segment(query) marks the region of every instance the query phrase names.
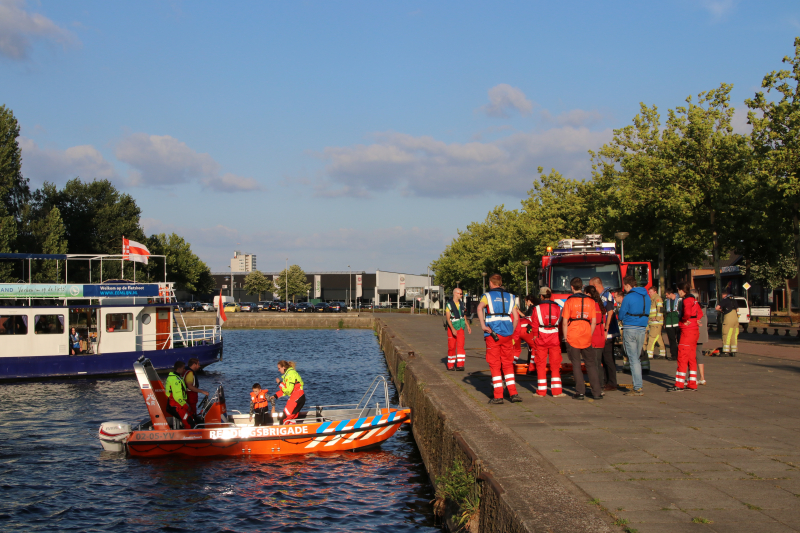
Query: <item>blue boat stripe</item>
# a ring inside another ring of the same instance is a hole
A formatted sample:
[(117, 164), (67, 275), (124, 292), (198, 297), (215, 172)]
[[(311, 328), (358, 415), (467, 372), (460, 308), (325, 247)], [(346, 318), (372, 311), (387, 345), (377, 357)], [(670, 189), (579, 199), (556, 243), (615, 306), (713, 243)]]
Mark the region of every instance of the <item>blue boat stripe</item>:
[(387, 422), (392, 422), (394, 419), (397, 413), (397, 411), (391, 413), (387, 420)]
[(340, 431), (351, 421), (349, 420), (344, 420), (339, 423), (334, 430), (335, 431)]
[(356, 423), (352, 426), (356, 429), (360, 428), (362, 424), (366, 421), (366, 418), (360, 418), (355, 422)]
[(373, 420), (371, 424), (372, 425), (378, 425), (383, 415), (377, 415)]
[(332, 421), (328, 421), (323, 423), (318, 427), (317, 433), (321, 433), (324, 432), (327, 428), (329, 426), (332, 424)]

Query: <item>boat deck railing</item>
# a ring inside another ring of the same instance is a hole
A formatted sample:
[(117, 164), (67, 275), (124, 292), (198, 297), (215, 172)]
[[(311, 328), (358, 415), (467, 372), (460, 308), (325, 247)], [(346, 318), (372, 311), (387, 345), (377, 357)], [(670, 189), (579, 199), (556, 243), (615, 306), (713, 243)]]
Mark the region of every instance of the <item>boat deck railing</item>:
[(210, 344), (216, 344), (222, 340), (222, 331), (221, 326), (215, 325), (207, 325), (203, 326), (189, 326), (185, 328), (173, 329), (172, 333), (158, 333), (138, 335), (137, 342), (141, 347), (140, 349), (145, 351), (158, 349), (162, 348), (166, 341), (170, 340), (170, 347), (176, 348), (198, 346)]

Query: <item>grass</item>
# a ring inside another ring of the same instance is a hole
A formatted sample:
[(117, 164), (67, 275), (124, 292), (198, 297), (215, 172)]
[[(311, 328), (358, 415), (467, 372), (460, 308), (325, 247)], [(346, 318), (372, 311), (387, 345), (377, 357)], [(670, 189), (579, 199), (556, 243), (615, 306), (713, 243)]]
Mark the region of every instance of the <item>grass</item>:
[(744, 506), (745, 504), (749, 509), (754, 510), (762, 510), (762, 508), (758, 506), (757, 506), (744, 502)]
[(588, 504), (589, 503), (591, 505), (599, 505), (601, 501), (597, 498), (596, 498), (589, 500)]
[(406, 362), (405, 361), (401, 361), (398, 367), (398, 371), (397, 374), (398, 378), (398, 382), (402, 384), (404, 383), (404, 375), (406, 366)]
[(480, 506), (480, 496), (476, 489), (476, 480), (473, 474), (467, 471), (460, 460), (456, 459), (451, 468), (447, 469), (443, 475), (436, 477), (436, 497), (434, 501), (434, 512), (439, 516), (443, 516), (447, 500), (456, 504), (458, 508), (455, 519), (461, 529), (469, 529), (470, 523), (477, 519)]
[(693, 524), (694, 523), (709, 524), (713, 523), (713, 521), (702, 517), (696, 517), (692, 519)]
[(624, 518), (619, 518), (615, 520), (614, 525), (619, 526), (623, 526), (628, 524), (629, 522), (629, 520)]
[(554, 449), (551, 451), (558, 453), (559, 453), (562, 451), (558, 449)]

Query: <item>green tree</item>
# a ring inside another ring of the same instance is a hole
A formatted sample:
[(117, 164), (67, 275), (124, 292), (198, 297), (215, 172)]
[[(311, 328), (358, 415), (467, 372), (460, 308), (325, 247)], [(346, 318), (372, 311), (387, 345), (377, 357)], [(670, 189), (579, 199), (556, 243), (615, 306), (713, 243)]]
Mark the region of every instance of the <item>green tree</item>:
[[(33, 225), (33, 234), (38, 244), (37, 249), (44, 254), (67, 254), (67, 243), (65, 239), (65, 227), (57, 207), (53, 207), (44, 219), (35, 221)], [(38, 262), (36, 274), (33, 281), (42, 282), (48, 282), (59, 281), (64, 272), (63, 267), (53, 260), (44, 260)]]
[[(800, 258), (800, 37), (794, 40), (795, 52), (794, 57), (785, 56), (782, 62), (791, 66), (791, 70), (772, 71), (763, 78), (762, 86), (768, 94), (774, 90), (778, 99), (770, 100), (764, 92), (757, 92), (754, 98), (745, 101), (749, 108), (748, 118), (753, 127), (751, 140), (757, 156), (758, 179), (764, 194), (761, 198), (762, 205), (767, 205), (770, 219), (784, 221), (778, 234), (794, 235), (793, 255)], [(796, 261), (795, 275), (800, 283), (800, 261)]]
[(139, 224), (141, 211), (132, 196), (120, 192), (107, 180), (98, 180), (90, 182), (82, 182), (78, 177), (68, 182), (60, 192), (53, 184), (47, 183), (33, 195), (36, 209), (47, 211), (53, 206), (58, 207), (65, 224), (69, 253), (89, 254), (98, 253), (120, 254), (122, 249), (122, 240), (123, 236), (135, 241), (145, 243), (145, 236)]
[(658, 257), (659, 290), (663, 293), (666, 283), (667, 263), (684, 266), (688, 263), (699, 261), (708, 244), (696, 231), (693, 210), (686, 209), (695, 200), (680, 178), (681, 167), (673, 165), (666, 153), (664, 137), (670, 135), (661, 128), (660, 116), (656, 107), (648, 107), (642, 103), (631, 125), (614, 131), (614, 138), (597, 152), (591, 152), (596, 196), (603, 201), (593, 206), (595, 216), (602, 220), (602, 233), (610, 237), (618, 231), (627, 231), (631, 234), (626, 240), (626, 258), (644, 260)]
[[(662, 136), (665, 168), (673, 177), (674, 184), (684, 193), (687, 200), (683, 207), (692, 213), (695, 223), (692, 231), (705, 239), (712, 249), (717, 295), (721, 294), (720, 251), (733, 248), (740, 236), (733, 225), (737, 212), (743, 208), (738, 202), (746, 186), (752, 155), (746, 137), (734, 133), (731, 122), (735, 111), (730, 105), (730, 93), (732, 85), (722, 83), (718, 89), (700, 93), (696, 105), (690, 97), (686, 99), (687, 105), (669, 111), (669, 118)], [(721, 237), (719, 231), (725, 229)]]
[[(17, 237), (16, 224), (14, 217), (5, 215), (5, 207), (0, 205), (0, 253), (15, 253), (14, 243)], [(17, 280), (14, 274), (14, 265), (12, 261), (0, 261), (0, 282), (13, 282)]]
[(288, 295), (294, 302), (297, 296), (306, 295), (311, 287), (311, 283), (307, 281), (306, 273), (297, 265), (290, 265), (288, 272), (284, 269), (275, 281), (278, 290), (277, 291), (281, 298), (285, 298), (287, 293), (287, 279), (288, 281)]
[(18, 222), (24, 205), (30, 200), (30, 190), (28, 180), (23, 177), (21, 169), (21, 151), (17, 141), (20, 131), (18, 123), (12, 111), (4, 105), (0, 105), (0, 203), (4, 208), (5, 213), (0, 212), (0, 216), (10, 216)]
[[(150, 236), (145, 242), (151, 254), (156, 255), (166, 255), (167, 281), (175, 283), (176, 289), (199, 294), (208, 294), (214, 292), (215, 284), (208, 266), (193, 253), (190, 244), (183, 238), (174, 233), (167, 235), (162, 233)], [(163, 277), (163, 265), (159, 259), (151, 259), (144, 269), (151, 281), (161, 281)]]
[(258, 299), (261, 300), (261, 293), (273, 293), (278, 291), (273, 280), (265, 276), (261, 272), (256, 270), (248, 274), (245, 278), (244, 287), (248, 294), (258, 294)]

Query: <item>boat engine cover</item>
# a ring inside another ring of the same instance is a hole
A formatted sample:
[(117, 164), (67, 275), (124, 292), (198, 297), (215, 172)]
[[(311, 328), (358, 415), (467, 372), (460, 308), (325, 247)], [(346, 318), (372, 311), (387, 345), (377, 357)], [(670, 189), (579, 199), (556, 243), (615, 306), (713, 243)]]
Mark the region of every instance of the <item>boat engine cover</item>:
[(104, 449), (113, 452), (121, 452), (125, 450), (125, 442), (131, 431), (131, 425), (125, 422), (111, 421), (102, 423), (100, 427), (98, 436)]

